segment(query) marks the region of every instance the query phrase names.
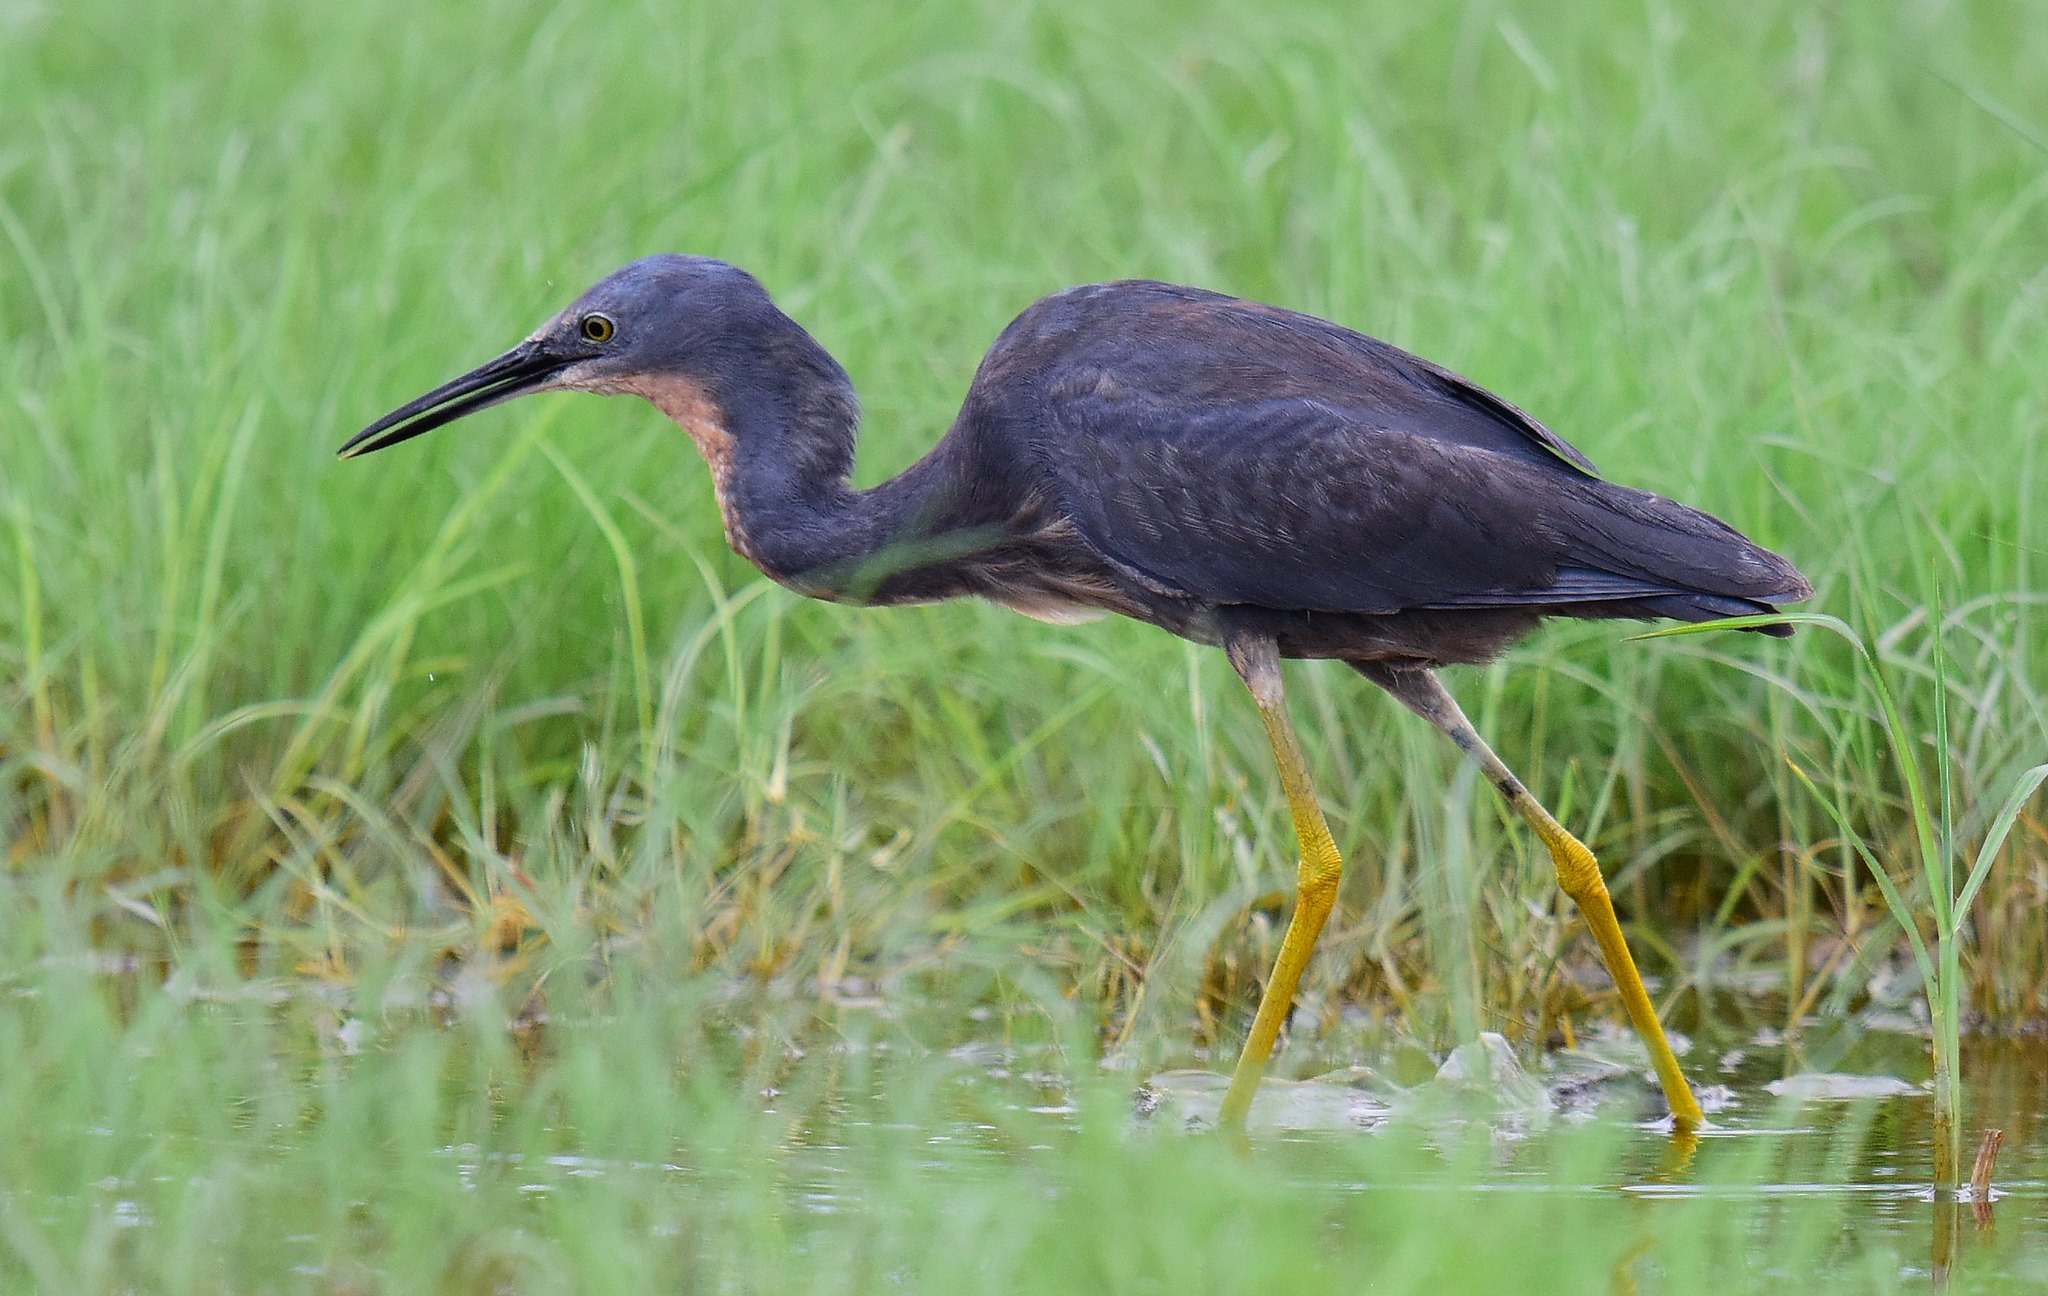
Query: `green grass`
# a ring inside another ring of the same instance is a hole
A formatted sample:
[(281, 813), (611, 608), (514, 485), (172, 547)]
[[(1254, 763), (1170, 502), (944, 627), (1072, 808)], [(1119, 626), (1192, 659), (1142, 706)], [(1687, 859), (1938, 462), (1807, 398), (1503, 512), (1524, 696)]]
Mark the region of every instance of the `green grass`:
[[(1797, 561), (1888, 672), (1932, 801), (1914, 804), (1854, 650), (1829, 634), (1622, 642), (1613, 627), (1557, 626), (1451, 685), (1506, 759), (1602, 854), (1640, 956), (1689, 1030), (1700, 985), (1736, 972), (1776, 976), (1788, 1031), (1837, 1035), (1873, 978), (1913, 963), (1863, 852), (1917, 898), (1928, 804), (1952, 827), (1938, 855), (1968, 862), (2021, 773), (2048, 754), (2040, 559), (2048, 315), (2048, 30), (2023, 6), (1256, 6), (653, 7), (504, 4), (483, 15), (392, 6), (0, 4), (0, 1031), (0, 1121), (38, 1134), (0, 1154), (0, 1257), (46, 1289), (275, 1287), (303, 1260), (334, 1290), (492, 1284), (526, 1258), (532, 1286), (591, 1286), (607, 1261), (740, 1289), (913, 1275), (934, 1287), (1183, 1284), (1173, 1266), (1245, 1237), (1230, 1263), (1300, 1264), (1305, 1285), (1498, 1273), (1550, 1229), (1547, 1203), (1499, 1207), (1501, 1255), (1429, 1241), (1427, 1197), (1376, 1194), (1278, 1211), (1288, 1166), (1167, 1139), (1121, 1141), (1112, 1082), (1052, 1150), (946, 1162), (957, 1193), (909, 1183), (917, 1139), (873, 1132), (851, 1153), (882, 1188), (847, 1220), (790, 1225), (790, 1128), (749, 1099), (766, 1081), (739, 1039), (806, 1040), (877, 995), (899, 1046), (1054, 1039), (1073, 1077), (1104, 1053), (1140, 1069), (1229, 1055), (1275, 946), (1293, 842), (1257, 720), (1221, 657), (1130, 623), (1057, 630), (974, 604), (879, 612), (802, 603), (729, 553), (689, 444), (646, 407), (570, 396), (517, 405), (359, 465), (330, 456), (368, 418), (508, 345), (604, 271), (656, 249), (713, 253), (750, 268), (849, 368), (866, 401), (861, 480), (904, 467), (941, 433), (987, 340), (1037, 295), (1077, 281), (1141, 275), (1195, 282), (1324, 314), (1448, 363), (1543, 417), (1617, 478), (1706, 506)], [(1539, 850), (1459, 774), (1443, 742), (1341, 670), (1291, 669), (1292, 701), (1351, 871), (1278, 1072), (1302, 1074), (1490, 1027), (1534, 1048), (1612, 1012), (1575, 977), (1590, 951)], [(2025, 808), (1962, 916), (1955, 1005), (1971, 1026), (2008, 1031), (2048, 1019), (2048, 822)], [(447, 1029), (406, 1018), (361, 1059), (323, 1060), (315, 1008), (374, 1019), (396, 986), (491, 988), (482, 1011)], [(462, 1188), (443, 1147), (689, 1164), (684, 1174), (613, 1175), (526, 1201), (501, 1161)], [(1457, 1180), (1462, 1161), (1381, 1148), (1336, 1148), (1337, 1177)], [(518, 1065), (500, 1017), (557, 1015), (564, 995), (590, 1020)], [(129, 1243), (93, 1182), (174, 1183)], [(1603, 1197), (1563, 1207), (1606, 1247), (1629, 1204)], [(941, 1217), (992, 1238), (982, 1275), (934, 1229)], [(1726, 1221), (1666, 1241), (1703, 1257), (1735, 1235)], [(86, 949), (145, 970), (110, 982), (74, 969)], [(904, 1065), (901, 1113), (944, 1071)], [(1615, 1167), (1592, 1135), (1558, 1165)], [(1078, 1230), (1056, 1265), (1013, 1259)], [(291, 1006), (269, 1014), (231, 1004), (275, 987)]]

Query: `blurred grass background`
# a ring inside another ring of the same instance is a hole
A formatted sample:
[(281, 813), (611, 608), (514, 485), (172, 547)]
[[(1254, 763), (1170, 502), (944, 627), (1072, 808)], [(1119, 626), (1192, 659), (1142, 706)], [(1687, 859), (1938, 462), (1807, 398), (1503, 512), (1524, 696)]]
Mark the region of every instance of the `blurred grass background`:
[[(1322, 313), (1450, 365), (1534, 412), (1620, 479), (1709, 508), (1795, 560), (1886, 663), (1965, 853), (2021, 769), (2042, 759), (2041, 374), (2048, 371), (2048, 32), (2025, 4), (1438, 6), (806, 6), (47, 4), (0, 0), (0, 879), (5, 977), (27, 986), (82, 948), (175, 985), (321, 984), (359, 1009), (405, 979), (494, 986), (508, 1015), (540, 1018), (565, 987), (664, 977), (775, 1037), (864, 997), (925, 1004), (921, 1040), (1035, 1036), (1154, 1063), (1229, 1057), (1276, 943), (1294, 845), (1257, 721), (1220, 657), (1134, 624), (1056, 630), (974, 604), (882, 612), (812, 605), (769, 585), (724, 547), (702, 467), (650, 408), (571, 397), (519, 405), (364, 464), (334, 465), (331, 450), (377, 413), (502, 349), (604, 272), (651, 250), (705, 252), (746, 266), (848, 366), (866, 402), (860, 481), (901, 469), (942, 432), (987, 341), (1034, 297), (1077, 281), (1151, 275)], [(1641, 957), (1686, 1028), (1701, 986), (1737, 979), (1783, 991), (1787, 1025), (1858, 1001), (1902, 966), (1900, 933), (1795, 760), (1904, 874), (1914, 835), (1875, 707), (1846, 647), (1825, 634), (1622, 643), (1612, 627), (1558, 626), (1451, 685), (1506, 758), (1602, 854)], [(1397, 1040), (1438, 1050), (1479, 1026), (1539, 1045), (1610, 1011), (1578, 974), (1589, 951), (1538, 850), (1470, 786), (1442, 741), (1340, 670), (1293, 671), (1293, 700), (1350, 872), (1280, 1071), (1309, 1072)], [(2048, 1017), (2048, 824), (2024, 814), (1974, 907), (1965, 1003), (1979, 1027), (2021, 1030)], [(60, 1018), (28, 1015), (15, 1042), (66, 1075)]]

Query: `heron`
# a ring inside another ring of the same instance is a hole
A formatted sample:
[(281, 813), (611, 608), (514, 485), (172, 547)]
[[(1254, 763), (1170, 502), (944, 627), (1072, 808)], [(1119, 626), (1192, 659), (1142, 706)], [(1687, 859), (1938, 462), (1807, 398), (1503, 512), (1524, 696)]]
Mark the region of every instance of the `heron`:
[(870, 489), (851, 484), (861, 413), (844, 368), (745, 271), (715, 258), (670, 254), (642, 258), (608, 275), (508, 352), (378, 418), (338, 450), (343, 459), (375, 452), (524, 394), (564, 390), (641, 396), (679, 425), (703, 453), (728, 544), (769, 578), (807, 597), (876, 607), (976, 596), (1056, 624), (1116, 613), (1225, 652), (1262, 719), (1299, 845), (1294, 908), (1222, 1104), (1220, 1123), (1240, 1130), (1337, 894), (1343, 865), (1285, 704), (1283, 659), (1341, 661), (1446, 734), (1550, 852), (1558, 885), (1582, 913), (1681, 1132), (1704, 1121), (1624, 938), (1598, 861), (1485, 743), (1435, 672), (1491, 660), (1547, 617), (1703, 620), (1770, 613), (1813, 592), (1795, 566), (1716, 518), (1667, 498), (1604, 480), (1584, 454), (1523, 410), (1442, 366), (1325, 319), (1197, 288), (1137, 279), (1076, 287), (1039, 299), (1005, 328), (981, 362), (949, 431), (914, 466)]

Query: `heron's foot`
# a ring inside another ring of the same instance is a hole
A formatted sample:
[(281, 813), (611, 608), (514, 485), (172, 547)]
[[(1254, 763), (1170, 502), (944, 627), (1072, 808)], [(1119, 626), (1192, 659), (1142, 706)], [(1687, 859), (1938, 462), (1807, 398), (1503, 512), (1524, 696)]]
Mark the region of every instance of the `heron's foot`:
[(1296, 907), (1222, 1106), (1221, 1121), (1226, 1129), (1242, 1131), (1253, 1098), (1319, 934), (1336, 901), (1343, 863), (1316, 797), (1303, 755), (1286, 710), (1277, 642), (1268, 637), (1233, 638), (1226, 646), (1229, 658), (1251, 692), (1266, 728), (1301, 849)]
[(1679, 1132), (1691, 1132), (1704, 1123), (1704, 1112), (1686, 1081), (1621, 930), (1604, 877), (1591, 850), (1546, 814), (1532, 822), (1551, 852), (1560, 889), (1573, 899), (1591, 929), (1627, 1014), (1644, 1043)]
[(1242, 1130), (1261, 1079), (1272, 1054), (1318, 936), (1335, 904), (1341, 867), (1333, 844), (1327, 849), (1328, 860), (1314, 858), (1323, 852), (1305, 852), (1300, 871), (1301, 881), (1296, 907), (1282, 940), (1282, 946), (1222, 1104), (1220, 1122), (1227, 1129)]
[(1592, 852), (1553, 818), (1481, 737), (1434, 674), (1426, 670), (1400, 670), (1369, 662), (1353, 665), (1447, 735), (1458, 748), (1472, 758), (1486, 778), (1549, 848), (1560, 888), (1575, 901), (1588, 922), (1634, 1026), (1645, 1041), (1678, 1127), (1695, 1129), (1705, 1120), (1698, 1102), (1684, 1080), (1624, 940), (1600, 868)]

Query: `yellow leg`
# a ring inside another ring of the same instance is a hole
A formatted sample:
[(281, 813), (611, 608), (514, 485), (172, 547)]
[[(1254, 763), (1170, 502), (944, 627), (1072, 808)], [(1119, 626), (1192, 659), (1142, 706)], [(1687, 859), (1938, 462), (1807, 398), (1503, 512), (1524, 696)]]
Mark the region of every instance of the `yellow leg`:
[(1653, 1067), (1670, 1104), (1676, 1125), (1695, 1130), (1704, 1120), (1703, 1112), (1684, 1077), (1626, 943), (1600, 869), (1592, 851), (1561, 826), (1524, 788), (1519, 796), (1510, 798), (1511, 805), (1535, 830), (1551, 852), (1560, 888), (1577, 904), (1592, 931), (1630, 1019), (1646, 1045)]
[(1229, 644), (1229, 657), (1250, 690), (1264, 722), (1292, 813), (1301, 850), (1296, 907), (1282, 941), (1281, 949), (1222, 1105), (1221, 1122), (1225, 1128), (1241, 1129), (1319, 934), (1335, 904), (1343, 864), (1319, 805), (1285, 706), (1277, 647), (1269, 640), (1240, 640)]
[(1370, 664), (1357, 664), (1359, 670), (1436, 726), (1475, 762), (1516, 813), (1529, 823), (1551, 853), (1559, 886), (1578, 906), (1591, 929), (1630, 1020), (1644, 1042), (1679, 1130), (1696, 1130), (1704, 1121), (1703, 1113), (1681, 1071), (1625, 941), (1598, 863), (1589, 849), (1563, 827), (1545, 809), (1482, 740), (1440, 682), (1428, 670), (1391, 668)]

